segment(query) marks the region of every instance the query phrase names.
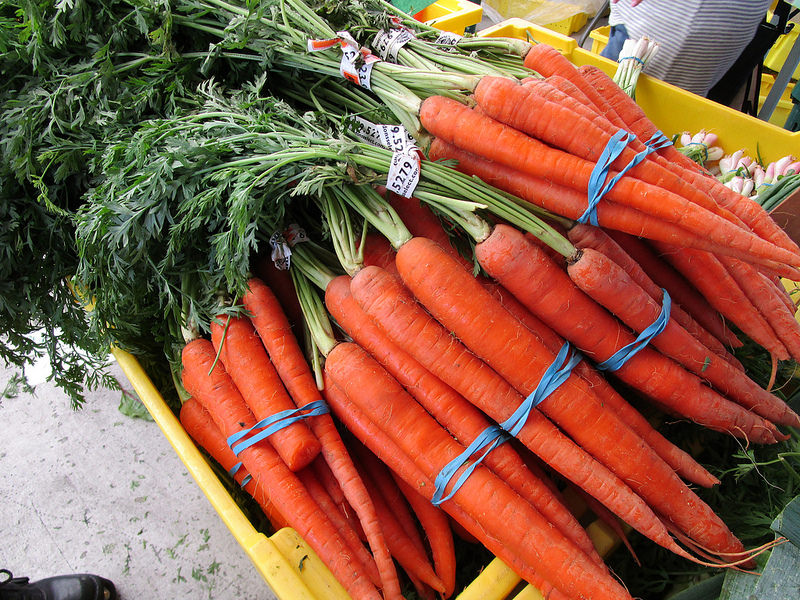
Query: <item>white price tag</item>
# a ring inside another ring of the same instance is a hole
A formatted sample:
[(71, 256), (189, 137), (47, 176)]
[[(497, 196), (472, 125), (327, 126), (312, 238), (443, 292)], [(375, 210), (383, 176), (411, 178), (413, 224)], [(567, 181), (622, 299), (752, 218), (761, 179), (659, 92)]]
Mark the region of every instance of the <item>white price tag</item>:
[(443, 31), (437, 38), (434, 43), (438, 45), (449, 46), (456, 46), (463, 36), (454, 33)]
[(278, 270), (289, 270), (291, 263), (291, 248), (281, 233), (277, 232), (270, 237), (269, 242), (272, 248), (271, 255), (271, 259)]
[(421, 171), (421, 167), (419, 155), (415, 149), (411, 149), (394, 153), (392, 159), (387, 178), (387, 189), (405, 198), (411, 198), (419, 181)]
[(376, 124), (357, 116), (353, 116), (358, 126), (354, 132), (358, 137), (368, 143), (394, 151), (401, 151), (410, 149), (416, 147), (415, 140), (402, 125), (386, 125)]
[(407, 43), (413, 39), (413, 33), (406, 29), (392, 29), (387, 32), (383, 30), (379, 31), (374, 40), (373, 45), (378, 56), (383, 60), (396, 63), (399, 50)]
[(374, 63), (380, 60), (379, 57), (371, 53), (368, 49), (360, 48), (356, 45), (345, 43), (342, 47), (343, 56), (340, 65), (340, 71), (343, 77), (367, 89), (370, 89), (370, 79), (372, 67)]

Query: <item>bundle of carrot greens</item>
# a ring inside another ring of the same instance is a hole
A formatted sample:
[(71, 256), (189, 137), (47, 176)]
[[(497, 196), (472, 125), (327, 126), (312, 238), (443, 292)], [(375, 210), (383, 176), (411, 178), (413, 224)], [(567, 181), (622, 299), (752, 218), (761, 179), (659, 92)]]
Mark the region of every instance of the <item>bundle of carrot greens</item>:
[[(723, 465), (697, 454), (697, 446), (727, 440), (758, 452), (760, 462), (795, 440), (800, 419), (780, 389), (792, 376), (800, 330), (781, 279), (797, 279), (800, 251), (756, 204), (720, 184), (669, 145), (617, 85), (592, 69), (576, 69), (550, 48), (507, 40), (445, 37), (378, 0), (347, 2), (180, 0), (171, 3), (86, 0), (70, 5), (40, 0), (3, 15), (18, 28), (13, 57), (3, 59), (3, 73), (29, 62), (30, 70), (3, 87), (2, 110), (17, 131), (2, 173), (14, 174), (16, 205), (64, 224), (59, 240), (69, 261), (55, 273), (94, 301), (91, 315), (72, 314), (73, 331), (83, 326), (98, 355), (114, 343), (172, 375), (183, 400), (175, 407), (187, 431), (260, 506), (275, 528), (289, 525), (299, 532), (353, 598), (450, 597), (471, 577), (457, 561), (476, 542), (551, 598), (631, 598), (600, 557), (566, 497), (578, 494), (597, 516), (634, 544), (675, 557), (680, 568), (745, 570), (776, 543), (763, 528), (744, 537), (725, 511)], [(118, 25), (107, 30), (92, 15), (113, 14)], [(684, 421), (685, 435), (673, 437), (674, 427), (651, 422)], [(11, 92), (23, 93), (33, 110), (21, 111)], [(45, 74), (38, 43), (52, 55)], [(39, 36), (45, 22), (51, 29), (49, 46)]]

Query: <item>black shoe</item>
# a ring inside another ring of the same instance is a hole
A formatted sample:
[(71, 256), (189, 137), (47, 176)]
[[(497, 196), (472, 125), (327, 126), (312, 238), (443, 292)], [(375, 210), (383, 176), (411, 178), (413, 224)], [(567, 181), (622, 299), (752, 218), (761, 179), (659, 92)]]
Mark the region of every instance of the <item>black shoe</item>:
[(11, 572), (5, 569), (0, 569), (0, 600), (115, 600), (117, 596), (115, 588), (112, 582), (99, 576), (88, 574), (78, 574), (57, 576), (44, 579), (31, 583), (27, 577), (14, 578)]

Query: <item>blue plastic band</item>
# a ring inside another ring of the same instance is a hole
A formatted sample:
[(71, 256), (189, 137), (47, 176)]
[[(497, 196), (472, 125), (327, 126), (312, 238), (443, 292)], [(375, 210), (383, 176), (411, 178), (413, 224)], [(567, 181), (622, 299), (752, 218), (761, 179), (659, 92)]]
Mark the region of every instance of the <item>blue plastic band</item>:
[[(240, 469), (244, 463), (240, 462), (235, 465), (228, 471), (233, 478)], [(243, 489), (252, 479), (252, 476), (248, 473), (243, 479), (240, 485)]]
[(591, 173), (587, 191), (588, 203), (587, 210), (576, 220), (584, 225), (587, 221), (595, 226), (599, 225), (596, 212), (597, 206), (600, 201), (611, 189), (625, 173), (646, 159), (648, 155), (663, 147), (672, 142), (659, 130), (645, 145), (645, 149), (633, 156), (630, 162), (613, 177), (607, 181), (608, 173), (612, 164), (632, 140), (636, 139), (635, 135), (620, 128), (609, 140)]
[(537, 386), (520, 405), (512, 415), (499, 426), (509, 432), (512, 436), (516, 436), (524, 426), (532, 410), (543, 401), (563, 383), (567, 380), (575, 366), (579, 363), (582, 357), (577, 352), (568, 357), (570, 350), (570, 344), (565, 342), (552, 363), (544, 372)]
[[(469, 476), (474, 470), (492, 450), (509, 439), (510, 435), (495, 425), (490, 425), (460, 454), (443, 468), (435, 478), (435, 487), (431, 503), (437, 506), (452, 497), (465, 482)], [(445, 488), (462, 466), (482, 449), (484, 449), (483, 453), (474, 460), (463, 472), (455, 482), (450, 493), (444, 496)]]
[(651, 137), (648, 141), (644, 142), (645, 146), (654, 150), (665, 148), (672, 145), (672, 141), (661, 131), (657, 130)]
[[(227, 442), (229, 446), (237, 456), (244, 450), (280, 430), (308, 417), (321, 415), (330, 412), (327, 404), (322, 400), (316, 400), (300, 408), (284, 410), (274, 414), (260, 421), (250, 428), (236, 433), (228, 437)], [(244, 438), (257, 429), (261, 431), (240, 442)]]
[[(568, 378), (574, 367), (581, 361), (581, 356), (575, 352), (568, 358), (570, 351), (570, 345), (565, 343), (550, 366), (544, 372), (537, 386), (520, 405), (510, 418), (499, 425), (492, 425), (486, 428), (461, 454), (445, 466), (435, 478), (435, 488), (431, 503), (437, 506), (452, 497), (474, 470), (493, 449), (519, 433), (524, 426), (532, 410), (544, 400)], [(457, 471), (483, 448), (483, 453), (466, 468), (455, 482), (449, 494), (444, 496), (445, 489)]]
[(660, 313), (654, 322), (640, 333), (636, 340), (621, 348), (606, 360), (596, 365), (598, 369), (610, 371), (615, 371), (619, 369), (629, 360), (646, 346), (653, 338), (661, 333), (665, 328), (669, 320), (671, 307), (671, 299), (667, 291), (662, 288), (663, 293), (662, 306)]
[(645, 61), (638, 57), (634, 56), (624, 56), (626, 57), (622, 57), (618, 58), (618, 62), (622, 62), (624, 60), (633, 60), (633, 61), (637, 62), (644, 67), (645, 65)]

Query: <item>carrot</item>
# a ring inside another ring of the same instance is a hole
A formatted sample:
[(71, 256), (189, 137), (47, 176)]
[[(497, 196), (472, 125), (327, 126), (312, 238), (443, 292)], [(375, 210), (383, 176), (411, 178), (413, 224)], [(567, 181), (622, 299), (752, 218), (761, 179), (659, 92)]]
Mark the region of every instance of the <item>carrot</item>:
[[(498, 225), (491, 236), (495, 240), (490, 244), (483, 243), (476, 247), (476, 254), (483, 267), (540, 318), (597, 362), (605, 361), (620, 348), (632, 342), (634, 338), (617, 320), (573, 284), (565, 273), (515, 229)], [(683, 368), (646, 346), (615, 372), (615, 376), (671, 410), (709, 428), (742, 436), (763, 443), (774, 443), (776, 430), (772, 424), (720, 396)], [(570, 312), (571, 318), (565, 318), (565, 310)]]
[[(660, 303), (663, 295), (662, 289), (651, 279), (640, 265), (609, 235), (601, 228), (581, 224), (577, 224), (568, 231), (569, 240), (578, 248), (591, 248), (602, 253), (622, 268), (651, 298)], [(727, 350), (721, 342), (692, 318), (679, 304), (673, 302), (671, 315), (676, 321), (712, 352), (739, 370), (745, 370), (740, 362), (731, 354)]]
[[(557, 589), (571, 597), (601, 600), (605, 598), (629, 598), (627, 592), (603, 569), (588, 558), (546, 521), (539, 513), (487, 469), (479, 464), (449, 499), (444, 500), (442, 507), (454, 504), (469, 514), (481, 515), (480, 524), (485, 528), (480, 539), (491, 551), (499, 543), (518, 553), (524, 564), (535, 565), (536, 570)], [(374, 422), (380, 425), (403, 452), (431, 479), (462, 453), (459, 445), (402, 388), (395, 380), (361, 349), (353, 343), (339, 343), (327, 356), (325, 369), (331, 378), (358, 407)], [(379, 396), (382, 402), (374, 401)]]
[[(181, 406), (179, 417), (181, 423), (186, 431), (198, 446), (202, 447), (222, 468), (230, 473), (240, 462), (229, 446), (210, 415), (196, 398), (188, 398)], [(256, 501), (262, 509), (276, 531), (289, 525), (267, 495), (264, 487), (256, 485), (255, 480), (251, 478), (243, 487)], [(234, 480), (240, 484), (248, 477), (247, 469), (240, 467), (233, 474)]]
[[(616, 413), (619, 418), (638, 435), (669, 465), (683, 478), (704, 487), (710, 487), (719, 483), (718, 479), (711, 474), (689, 455), (666, 439), (593, 368), (584, 359), (575, 366), (574, 372), (587, 382), (602, 403)], [(542, 340), (549, 350), (555, 355), (563, 345), (564, 340), (522, 304), (509, 292), (496, 283), (492, 286), (483, 285), (501, 304), (524, 325)]]
[[(391, 194), (388, 200), (412, 235), (433, 239), (454, 256), (461, 256), (453, 245), (450, 237), (447, 233), (441, 221), (429, 207), (415, 198), (407, 199), (395, 194)], [(464, 264), (470, 263), (462, 257)]]
[(456, 578), (456, 564), (454, 542), (451, 528), (446, 513), (432, 504), (393, 471), (389, 472), (414, 512), (427, 538), (434, 564), (435, 572), (444, 585), (444, 598), (449, 598), (455, 592)]
[(416, 521), (385, 465), (366, 449), (358, 441), (349, 445), (357, 459), (357, 467), (374, 502), (392, 554), (409, 575), (440, 593), (444, 593), (445, 588), (444, 584), (435, 573), (427, 555), (427, 551), (418, 530)]
[[(535, 176), (546, 176), (567, 187), (578, 190), (587, 190), (595, 164), (548, 146), (512, 128), (477, 113), (468, 107), (452, 99), (440, 96), (431, 96), (423, 101), (420, 113), (421, 122), (429, 133), (478, 156), (489, 157), (499, 163)], [(717, 252), (726, 253), (737, 250), (745, 253), (750, 261), (764, 262), (771, 265), (780, 260), (792, 266), (800, 266), (800, 257), (762, 239), (715, 214), (701, 208), (675, 193), (634, 179), (625, 174), (606, 193), (607, 199), (635, 208), (704, 236), (720, 246)]]
[[(343, 329), (349, 335), (404, 386), (415, 399), (455, 437), (466, 446), (483, 433), (490, 423), (480, 411), (454, 390), (432, 374), (420, 363), (391, 340), (358, 305), (350, 291), (350, 277), (340, 276), (330, 282), (326, 289), (325, 301), (329, 311)], [(526, 467), (510, 444), (502, 444), (487, 455), (483, 463), (504, 480), (585, 552), (602, 562), (585, 531), (569, 512)]]
[(312, 471), (308, 469), (304, 469), (298, 472), (298, 477), (310, 494), (318, 504), (322, 512), (326, 515), (341, 534), (351, 552), (361, 564), (369, 580), (378, 588), (381, 584), (379, 574), (373, 558), (362, 543), (358, 533), (336, 504)]
[[(691, 184), (713, 196), (721, 205), (735, 214), (755, 232), (767, 240), (795, 254), (800, 254), (800, 247), (775, 222), (760, 205), (745, 198), (729, 189), (714, 178), (701, 173), (693, 161), (670, 145), (662, 150), (664, 156), (674, 163), (684, 166), (682, 172)], [(647, 140), (658, 130), (646, 116), (639, 106), (598, 68), (589, 66), (584, 66), (578, 69), (580, 76), (590, 83), (599, 94), (605, 97), (630, 130), (642, 140)]]
[[(477, 177), (490, 184), (533, 204), (575, 220), (581, 217), (587, 205), (587, 194), (553, 182), (546, 178), (539, 178), (473, 154), (437, 138), (433, 140), (429, 149), (430, 160), (453, 159), (458, 161), (457, 170)], [(653, 217), (643, 212), (612, 202), (603, 201), (597, 207), (598, 225), (609, 230), (617, 230), (633, 235), (714, 252), (718, 251), (718, 246), (702, 236), (695, 235), (686, 229)], [(794, 277), (794, 268), (783, 265), (781, 275)], [(728, 250), (730, 254), (745, 259), (749, 258), (746, 254)]]
[(659, 287), (666, 289), (673, 299), (709, 332), (726, 345), (735, 348), (744, 345), (727, 326), (721, 316), (698, 291), (687, 282), (685, 278), (655, 253), (651, 246), (642, 240), (618, 231), (606, 230), (607, 234), (628, 254), (633, 258), (636, 262)]
[[(612, 137), (619, 129), (593, 111), (573, 98), (557, 89), (546, 80), (537, 80), (523, 86), (508, 77), (482, 77), (473, 94), (478, 104), (489, 117), (581, 158), (596, 163), (600, 159)], [(739, 220), (725, 209), (721, 209), (711, 198), (659, 163), (638, 154), (630, 145), (626, 145), (621, 153), (612, 163), (613, 168), (620, 170), (636, 160), (640, 161), (627, 171), (628, 176), (667, 189), (740, 226)], [(525, 110), (518, 110), (517, 106), (526, 106)]]
[(363, 260), (364, 266), (375, 265), (390, 271), (394, 270), (394, 259), (395, 251), (386, 237), (375, 232), (368, 232), (363, 247), (364, 256)]
[[(422, 304), (447, 328), (510, 383), (520, 394), (527, 395), (535, 391), (555, 355), (486, 292), (479, 283), (442, 252), (436, 244), (424, 238), (414, 238), (399, 249), (396, 262), (402, 279)], [(739, 552), (744, 548), (718, 516), (688, 488), (668, 465), (610, 411), (604, 408), (586, 383), (575, 375), (571, 375), (536, 406), (580, 445), (613, 471), (656, 510), (670, 519), (688, 535), (699, 535), (698, 541), (705, 547), (721, 553)], [(476, 257), (504, 251), (495, 247), (495, 239), (501, 238), (511, 227), (499, 225), (494, 228), (504, 230), (498, 235), (493, 234), (476, 246)], [(705, 532), (698, 532), (698, 523), (703, 523)], [(599, 321), (592, 324), (599, 329), (604, 324)], [(567, 313), (565, 320), (575, 319)], [(522, 261), (530, 258), (522, 254)]]
[(751, 339), (766, 349), (779, 360), (789, 359), (789, 353), (765, 319), (756, 309), (718, 258), (710, 253), (656, 243), (653, 246), (658, 249), (662, 257), (687, 278), (717, 311), (734, 324)]
[[(284, 387), (250, 321), (245, 318), (221, 315), (211, 325), (212, 342), (224, 365), (256, 419), (260, 421), (283, 411), (296, 408)], [(291, 470), (297, 471), (305, 467), (320, 453), (320, 443), (303, 422), (296, 422), (273, 433), (268, 439)]]
[(275, 295), (293, 327), (298, 338), (302, 338), (302, 324), (304, 319), (291, 276), (288, 270), (279, 270), (269, 256), (263, 256), (253, 262), (253, 275), (268, 285)]
[[(504, 422), (524, 400), (506, 381), (468, 350), (422, 308), (396, 279), (379, 269), (368, 267), (359, 272), (350, 283), (353, 297), (391, 339), (498, 423)], [(669, 537), (664, 535), (665, 528), (645, 502), (614, 474), (564, 435), (538, 411), (531, 411), (525, 426), (515, 435), (523, 444), (559, 473), (586, 490), (633, 527), (659, 544), (680, 553)]]
[[(380, 598), (380, 595), (351, 553), (346, 544), (330, 521), (322, 515), (319, 505), (313, 500), (295, 474), (289, 470), (269, 443), (262, 441), (243, 450), (240, 456), (243, 465), (256, 481), (255, 486), (264, 487), (280, 513), (316, 552), (347, 591), (355, 598)], [(182, 378), (185, 389), (206, 408), (222, 434), (227, 437), (255, 425), (255, 420), (230, 377), (219, 362), (215, 365), (216, 353), (210, 341), (199, 338), (187, 343), (182, 352), (183, 371)]]
[(720, 256), (719, 260), (753, 305), (764, 318), (774, 333), (786, 348), (790, 356), (795, 360), (800, 359), (800, 324), (795, 318), (794, 313), (788, 310), (780, 292), (776, 286), (764, 275), (747, 263), (726, 257)]
[(308, 467), (333, 501), (339, 511), (347, 520), (358, 534), (361, 541), (366, 542), (366, 537), (355, 513), (345, 497), (338, 482), (331, 471), (321, 453)]
[[(676, 360), (700, 377), (706, 380), (728, 397), (758, 414), (776, 423), (794, 426), (800, 425), (800, 418), (780, 399), (762, 389), (742, 372), (733, 368), (727, 363), (709, 355), (705, 348), (671, 318), (663, 332), (652, 339), (652, 344), (664, 354)], [(568, 266), (570, 278), (585, 292), (617, 316), (634, 331), (641, 332), (657, 319), (661, 306), (646, 294), (621, 268), (602, 254), (590, 248), (585, 248), (577, 259)]]
[[(428, 501), (432, 499), (435, 486), (433, 480), (425, 475), (412, 459), (384, 429), (376, 423), (358, 406), (347, 395), (332, 379), (326, 371), (324, 394), (332, 409), (337, 416), (354, 435), (412, 488)], [(541, 577), (535, 566), (524, 563), (514, 549), (486, 538), (485, 544), (488, 549), (522, 577), (528, 580), (545, 594), (549, 594), (554, 591), (551, 584)], [(482, 543), (479, 538), (485, 538), (485, 530), (478, 520), (458, 505), (448, 501), (441, 506), (451, 519), (453, 530), (468, 543)]]
[[(249, 288), (242, 298), (242, 302), (251, 315), (251, 319), (290, 396), (299, 407), (322, 399), (315, 380), (286, 318), (276, 298), (265, 284), (254, 278), (249, 281)], [(380, 572), (384, 596), (395, 598), (401, 597), (399, 580), (373, 505), (330, 415), (322, 415), (308, 419), (308, 425), (320, 441), (322, 455), (339, 483), (344, 494), (358, 516)]]

